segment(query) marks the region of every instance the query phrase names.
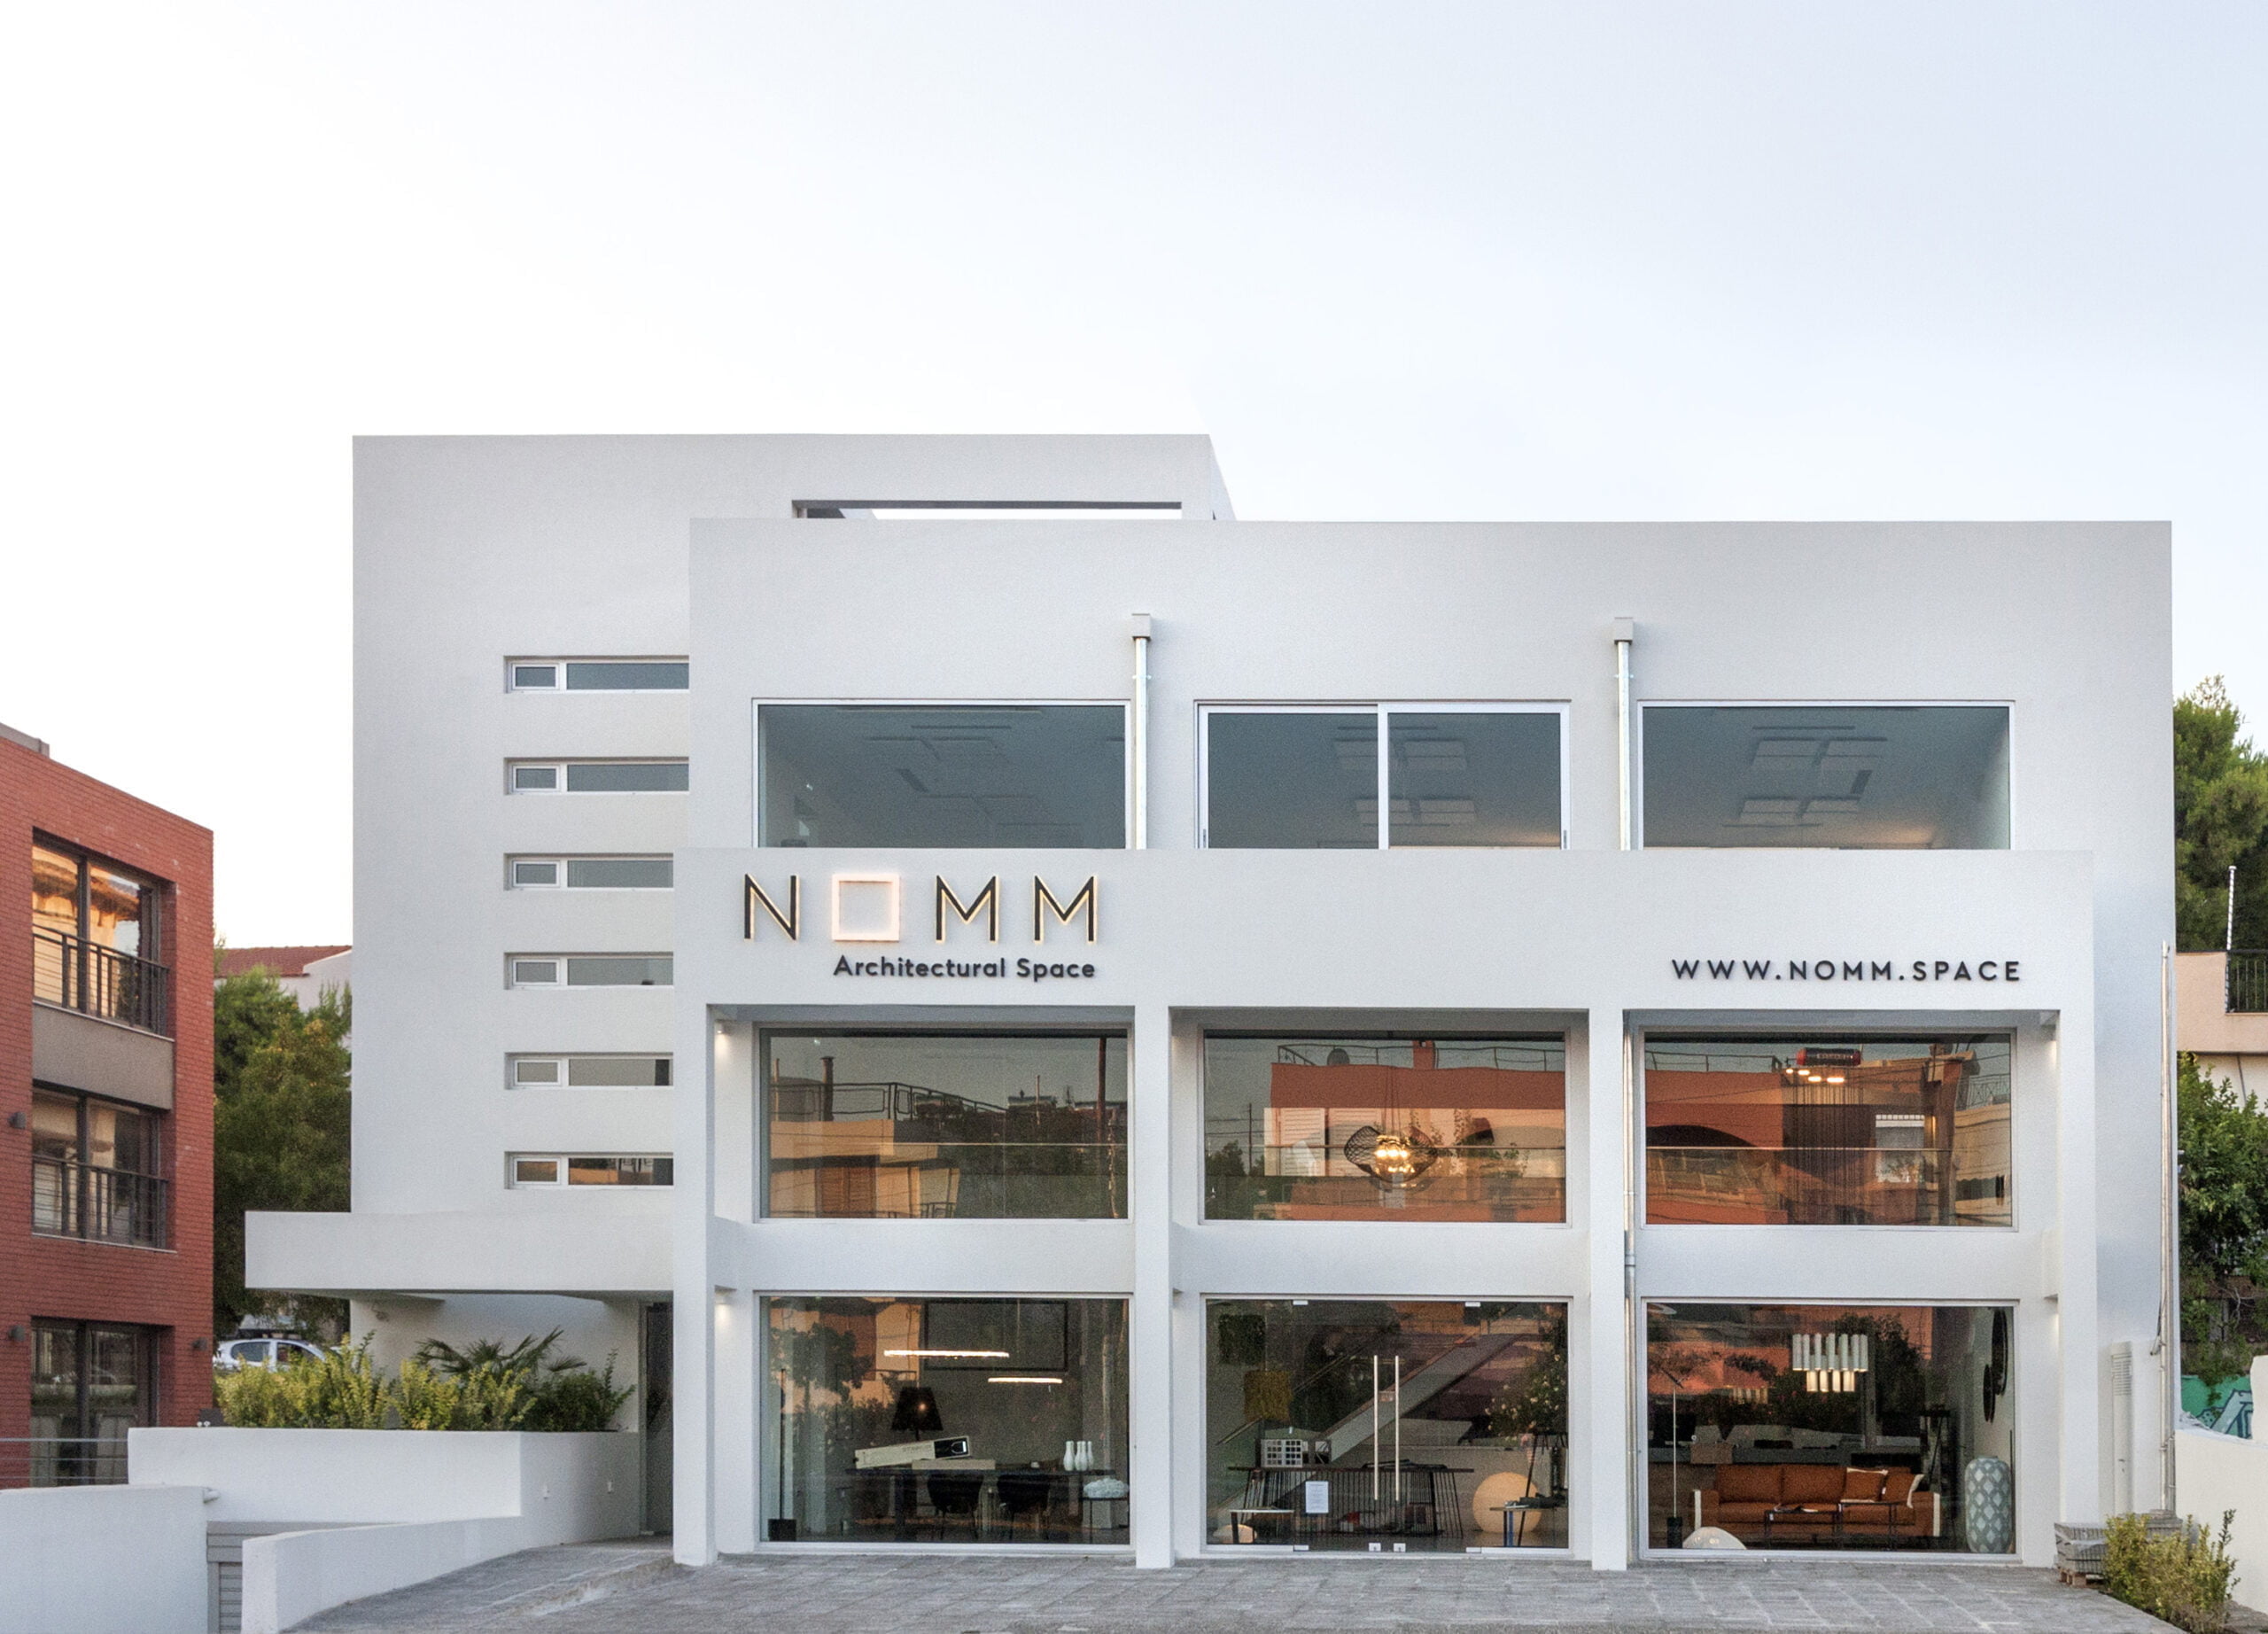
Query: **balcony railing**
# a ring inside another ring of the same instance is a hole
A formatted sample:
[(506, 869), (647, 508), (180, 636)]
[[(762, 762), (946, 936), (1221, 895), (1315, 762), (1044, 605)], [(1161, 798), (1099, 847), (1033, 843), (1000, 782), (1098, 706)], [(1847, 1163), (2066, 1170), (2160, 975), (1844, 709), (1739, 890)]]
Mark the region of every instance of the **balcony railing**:
[(122, 1423), (113, 1434), (99, 1437), (44, 1436), (0, 1439), (0, 1489), (126, 1483), (128, 1477), (128, 1444)]
[(37, 928), (34, 930), (34, 995), (36, 999), (161, 1035), (170, 1036), (169, 969), (66, 932)]
[(167, 1182), (162, 1179), (44, 1156), (33, 1157), (32, 1227), (35, 1233), (156, 1249), (167, 1247)]
[(2225, 1009), (2235, 1014), (2268, 1014), (2268, 950), (2233, 950), (2226, 954)]

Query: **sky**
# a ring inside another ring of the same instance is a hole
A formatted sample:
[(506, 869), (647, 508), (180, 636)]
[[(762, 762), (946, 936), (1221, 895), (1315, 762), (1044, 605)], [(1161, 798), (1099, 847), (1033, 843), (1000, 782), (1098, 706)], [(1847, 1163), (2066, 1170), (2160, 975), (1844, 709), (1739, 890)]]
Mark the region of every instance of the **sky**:
[(1275, 518), (2151, 517), (2174, 525), (2174, 691), (2224, 673), (2240, 704), (2268, 721), (2262, 475), (2268, 467), (2268, 8), (2252, 4), (1661, 3), (902, 4), (121, 4), (0, 12), (0, 720), (51, 741), (58, 758), (215, 829), (219, 929), (237, 945), (351, 938), (351, 446), (358, 432), (1209, 432), (1240, 516)]

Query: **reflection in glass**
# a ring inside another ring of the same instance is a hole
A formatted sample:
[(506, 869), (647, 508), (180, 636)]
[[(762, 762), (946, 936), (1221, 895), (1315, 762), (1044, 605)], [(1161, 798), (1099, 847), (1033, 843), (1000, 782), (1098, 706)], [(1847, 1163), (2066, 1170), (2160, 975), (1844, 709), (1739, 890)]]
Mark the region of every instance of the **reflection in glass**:
[(825, 1035), (780, 1033), (765, 1038), (770, 1214), (781, 1217), (932, 1218), (1124, 1218), (1126, 1211), (1126, 1047), (1116, 1036)]
[(1389, 844), (1397, 846), (1557, 846), (1561, 844), (1560, 719), (1557, 712), (1414, 712), (1389, 711)]
[(2003, 1226), (2012, 1223), (2010, 1171), (2011, 1045), (2006, 1037), (1928, 1040), (1838, 1039), (1650, 1039), (1644, 1049), (1648, 1221), (1654, 1223)]
[(1557, 1039), (1400, 1040), (1371, 1037), (1211, 1037), (1205, 1043), (1207, 1215), (1211, 1218), (1554, 1221), (1565, 1218), (1565, 1078), (1564, 1045)]
[(123, 1482), (127, 1477), (127, 1431), (154, 1423), (155, 1349), (148, 1329), (41, 1319), (32, 1326), (29, 1483), (34, 1486)]
[(1566, 1543), (1567, 1326), (1564, 1304), (1384, 1301), (1218, 1300), (1208, 1303), (1206, 1420), (1208, 1538), (1216, 1545), (1287, 1545), (1363, 1551), (1382, 1539), (1413, 1551), (1461, 1552), (1468, 1547), (1564, 1547)]
[(2012, 1552), (2014, 1405), (2009, 1307), (1754, 1306), (1682, 1302), (1648, 1306), (1649, 1543), (1674, 1548), (1696, 1525), (1722, 1528), (1752, 1548), (1923, 1550), (1992, 1553)]
[(764, 704), (758, 710), (760, 845), (793, 847), (843, 845), (1116, 849), (1125, 845), (1125, 712), (1120, 704), (949, 706)]
[(1643, 709), (1643, 843), (1649, 847), (1757, 847), (1915, 849), (2005, 849), (2008, 847), (2008, 711), (2005, 706), (1714, 707), (1653, 704)]
[(766, 1537), (772, 1541), (1114, 1544), (1128, 1540), (1126, 1305), (1116, 1299), (775, 1298), (766, 1301)]
[(1378, 719), (1376, 712), (1252, 712), (1223, 710), (1207, 716), (1207, 845), (1211, 848), (1375, 849), (1378, 845)]

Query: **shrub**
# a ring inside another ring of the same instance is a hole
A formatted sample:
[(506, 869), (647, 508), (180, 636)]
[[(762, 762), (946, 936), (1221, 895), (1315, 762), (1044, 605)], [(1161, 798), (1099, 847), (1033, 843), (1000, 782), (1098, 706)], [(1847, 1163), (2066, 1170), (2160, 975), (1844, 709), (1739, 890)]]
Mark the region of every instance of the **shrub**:
[(573, 1368), (559, 1368), (541, 1382), (524, 1428), (533, 1431), (603, 1431), (612, 1429), (615, 1416), (633, 1392), (614, 1383), (614, 1356), (610, 1354), (602, 1372), (594, 1373), (579, 1362)]
[(559, 1333), (527, 1339), (507, 1350), (500, 1342), (482, 1342), (461, 1350), (431, 1341), (389, 1381), (377, 1374), (369, 1359), (369, 1339), (277, 1371), (251, 1366), (215, 1378), (215, 1397), (229, 1425), (248, 1428), (386, 1428), (479, 1431), (593, 1431), (611, 1429), (614, 1417), (633, 1392), (615, 1384), (613, 1356), (599, 1373), (577, 1358), (551, 1357)]
[(276, 1371), (250, 1366), (215, 1379), (215, 1396), (229, 1425), (260, 1428), (384, 1428), (392, 1403), (392, 1386), (377, 1375), (370, 1362), (368, 1338), (361, 1344), (338, 1346), (317, 1359), (308, 1359)]
[(2225, 1513), (2218, 1537), (2192, 1519), (2176, 1533), (2152, 1537), (2140, 1515), (2113, 1516), (2108, 1526), (2104, 1568), (2104, 1590), (2114, 1597), (2191, 1634), (2220, 1634), (2227, 1628), (2227, 1610), (2235, 1563), (2228, 1550), (2233, 1511)]

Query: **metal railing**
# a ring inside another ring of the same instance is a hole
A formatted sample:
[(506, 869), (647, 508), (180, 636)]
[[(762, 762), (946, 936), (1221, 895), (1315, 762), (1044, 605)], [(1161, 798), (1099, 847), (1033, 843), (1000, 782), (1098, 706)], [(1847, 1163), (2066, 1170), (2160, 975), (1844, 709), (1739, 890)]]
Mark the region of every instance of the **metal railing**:
[(35, 1233), (158, 1249), (167, 1247), (167, 1182), (162, 1179), (46, 1156), (33, 1156), (32, 1228)]
[(2225, 1011), (2234, 1014), (2268, 1014), (2268, 950), (2230, 950), (2225, 958)]
[(34, 998), (164, 1036), (170, 1036), (170, 969), (66, 932), (36, 928), (34, 931)]
[(54, 1437), (0, 1438), (0, 1489), (126, 1483), (128, 1477), (128, 1443), (123, 1433), (103, 1437)]

